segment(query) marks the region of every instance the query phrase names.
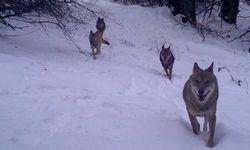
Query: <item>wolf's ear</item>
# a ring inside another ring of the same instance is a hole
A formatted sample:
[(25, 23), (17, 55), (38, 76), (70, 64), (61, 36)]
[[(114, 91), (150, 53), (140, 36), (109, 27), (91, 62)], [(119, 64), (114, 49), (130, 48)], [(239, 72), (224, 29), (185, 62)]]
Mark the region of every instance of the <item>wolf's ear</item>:
[(170, 50), (170, 46), (171, 46), (170, 44), (169, 47), (168, 46), (167, 50)]
[(162, 46), (162, 50), (165, 49), (164, 44)]
[(93, 34), (92, 30), (90, 30), (90, 34)]
[(205, 71), (210, 73), (213, 74), (213, 66), (214, 62), (212, 62), (212, 63)]
[(98, 17), (98, 21), (99, 20), (102, 18)]
[(195, 61), (193, 68), (193, 73), (197, 73), (203, 71), (198, 65)]

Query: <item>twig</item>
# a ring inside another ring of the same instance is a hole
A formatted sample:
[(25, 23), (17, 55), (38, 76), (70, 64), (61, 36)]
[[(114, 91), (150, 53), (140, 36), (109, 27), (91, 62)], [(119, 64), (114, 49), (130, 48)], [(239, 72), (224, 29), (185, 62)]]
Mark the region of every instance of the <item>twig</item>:
[(246, 79), (244, 79), (246, 83), (247, 89), (246, 93), (249, 94), (248, 90), (249, 88), (248, 83)]
[(228, 42), (236, 41), (234, 40), (240, 39), (244, 36), (246, 36), (249, 32), (250, 34), (250, 29), (248, 30), (239, 36), (234, 38), (235, 39), (233, 39)]
[(228, 72), (230, 76), (232, 81), (239, 86), (241, 86), (242, 82), (241, 80), (235, 80), (232, 75), (230, 71), (227, 67), (220, 67), (218, 68), (218, 72), (219, 72), (223, 69), (227, 71)]

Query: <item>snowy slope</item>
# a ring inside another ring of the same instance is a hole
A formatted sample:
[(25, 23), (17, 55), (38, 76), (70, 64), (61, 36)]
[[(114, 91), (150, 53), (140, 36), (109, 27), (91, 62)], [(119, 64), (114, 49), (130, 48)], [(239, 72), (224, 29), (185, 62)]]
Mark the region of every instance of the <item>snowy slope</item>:
[[(191, 73), (193, 64), (196, 60), (202, 68), (207, 68), (213, 60), (215, 64), (215, 73), (218, 79), (220, 90), (218, 104), (216, 132), (215, 136), (217, 145), (212, 149), (225, 150), (248, 150), (250, 146), (250, 99), (248, 85), (250, 81), (250, 55), (242, 50), (238, 43), (228, 43), (220, 39), (208, 38), (204, 43), (195, 29), (178, 25), (170, 13), (166, 8), (145, 8), (137, 6), (131, 6), (127, 7), (104, 0), (100, 0), (95, 3), (104, 12), (107, 27), (104, 36), (111, 44), (111, 46), (103, 46), (101, 54), (94, 61), (90, 55), (90, 49), (88, 39), (89, 30), (95, 30), (95, 19), (76, 34), (75, 39), (86, 54), (82, 54), (56, 30), (52, 28), (48, 30), (48, 36), (40, 27), (31, 27), (28, 35), (19, 31), (20, 36), (8, 38), (1, 38), (0, 61), (0, 150), (7, 150), (135, 150), (178, 150), (191, 149), (195, 150), (206, 149), (207, 132), (197, 136), (192, 133), (182, 96), (182, 89), (185, 82)], [(171, 83), (165, 76), (159, 61), (159, 48), (164, 43), (171, 44), (176, 58), (173, 71), (173, 79)], [(235, 78), (243, 81), (242, 86), (238, 86), (230, 80), (229, 74), (224, 70), (218, 72), (217, 68), (226, 66)], [(5, 30), (1, 34), (16, 34), (11, 31)]]

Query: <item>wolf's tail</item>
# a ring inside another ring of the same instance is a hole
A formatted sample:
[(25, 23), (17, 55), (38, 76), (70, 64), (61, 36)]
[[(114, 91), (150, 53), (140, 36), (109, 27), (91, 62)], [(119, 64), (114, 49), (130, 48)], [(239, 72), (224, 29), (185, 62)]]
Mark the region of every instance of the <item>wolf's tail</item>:
[(107, 41), (103, 39), (103, 43), (109, 45), (111, 44)]

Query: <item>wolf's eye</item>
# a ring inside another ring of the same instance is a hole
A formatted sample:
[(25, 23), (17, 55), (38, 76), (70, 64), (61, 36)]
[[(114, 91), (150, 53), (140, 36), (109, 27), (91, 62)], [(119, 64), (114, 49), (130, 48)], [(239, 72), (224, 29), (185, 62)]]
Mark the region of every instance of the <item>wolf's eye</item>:
[(197, 83), (197, 85), (200, 81), (201, 80), (195, 79), (195, 83)]
[(210, 80), (206, 80), (205, 83), (208, 84), (210, 83)]

